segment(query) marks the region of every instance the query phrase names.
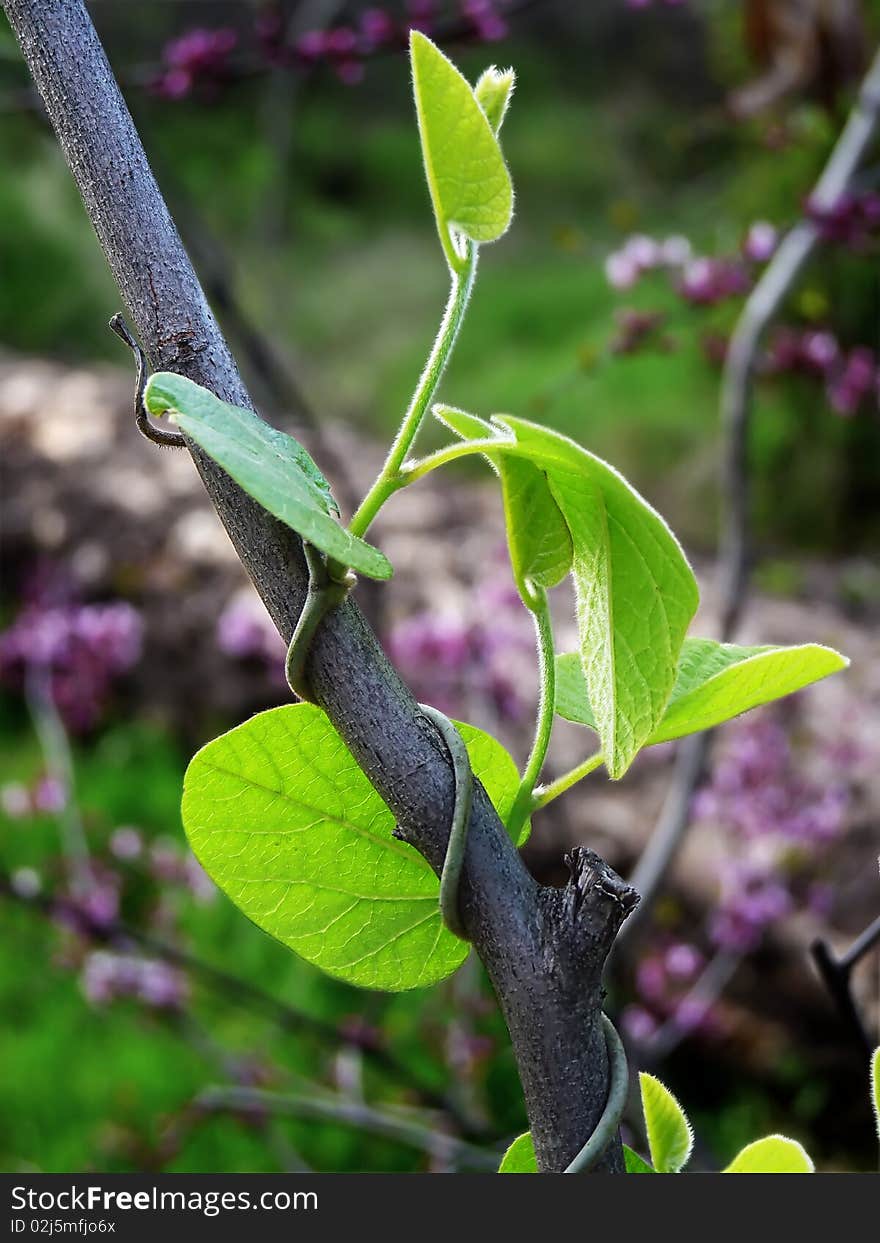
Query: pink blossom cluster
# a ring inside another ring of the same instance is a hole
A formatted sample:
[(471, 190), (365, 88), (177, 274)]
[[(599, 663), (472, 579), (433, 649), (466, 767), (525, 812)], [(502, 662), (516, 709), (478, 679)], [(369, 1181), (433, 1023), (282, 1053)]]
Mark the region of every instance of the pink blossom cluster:
[(238, 45), (238, 35), (234, 29), (225, 27), (216, 29), (195, 28), (170, 41), (163, 49), (161, 71), (151, 85), (155, 93), (169, 100), (176, 100), (187, 97), (197, 85), (215, 88), (229, 79), (231, 55)]
[(686, 237), (675, 235), (660, 241), (643, 234), (634, 234), (627, 238), (620, 248), (608, 255), (605, 262), (605, 274), (609, 284), (614, 288), (620, 290), (632, 288), (645, 273), (659, 269), (681, 269), (690, 261), (692, 253), (691, 243)]
[(102, 949), (89, 952), (83, 965), (80, 978), (83, 993), (90, 1002), (96, 1005), (104, 1005), (121, 998), (133, 998), (152, 1008), (177, 1010), (182, 1007), (188, 996), (187, 978), (177, 969), (164, 961)]
[[(256, 16), (254, 33), (261, 60), (270, 67), (293, 69), (324, 65), (332, 69), (341, 81), (351, 86), (362, 80), (367, 59), (388, 48), (404, 49), (411, 28), (434, 34), (442, 17), (459, 19), (464, 37), (484, 44), (505, 38), (509, 27), (503, 12), (508, 0), (460, 0), (453, 6), (443, 6), (435, 0), (408, 0), (402, 12), (394, 13), (387, 7), (372, 6), (363, 9), (354, 21), (306, 31), (289, 39), (282, 10), (274, 5), (265, 6)], [(197, 86), (218, 87), (231, 77), (231, 56), (240, 41), (234, 29), (192, 30), (166, 44), (162, 56), (162, 70), (153, 83), (154, 92), (168, 99), (180, 99), (190, 94)]]
[(674, 347), (674, 342), (670, 336), (662, 331), (668, 317), (664, 312), (639, 311), (633, 308), (622, 308), (615, 312), (615, 318), (617, 330), (610, 344), (611, 353), (626, 354), (633, 353), (650, 343), (658, 346), (666, 352)]
[(132, 668), (141, 656), (143, 619), (133, 606), (123, 601), (100, 604), (63, 603), (44, 607), (38, 602), (27, 602), (11, 625), (0, 634), (0, 679), (9, 685), (23, 687), (30, 669), (48, 672), (54, 702), (68, 727), (79, 732), (89, 730), (97, 724), (107, 703), (114, 680)]
[(218, 646), (223, 653), (237, 660), (254, 661), (263, 666), (273, 684), (284, 686), (284, 667), (285, 647), (264, 607), (254, 593), (234, 596), (223, 609), (217, 621), (216, 634)]
[[(199, 903), (211, 902), (216, 896), (217, 892), (213, 882), (192, 853), (186, 849), (181, 849), (173, 838), (159, 837), (143, 848), (143, 854), (149, 871), (155, 881), (161, 886), (176, 885), (188, 890)], [(119, 836), (121, 830), (117, 830), (111, 842), (111, 847), (118, 858), (121, 844)], [(133, 849), (133, 841), (127, 839), (125, 844), (128, 850)]]
[(533, 657), (533, 640), (528, 617), (515, 590), (508, 580), (488, 580), (477, 589), (472, 615), (444, 615), (431, 610), (416, 614), (392, 627), (389, 643), (389, 656), (422, 701), (430, 702), (446, 712), (461, 715), (463, 701), (474, 696), (484, 701), (499, 720), (521, 721), (530, 706), (522, 695), (519, 656)]
[(734, 850), (724, 863), (720, 881), (720, 896), (708, 932), (716, 945), (747, 952), (758, 946), (766, 929), (801, 904), (819, 900), (812, 873), (824, 850), (844, 832), (853, 792), (843, 776), (821, 778), (805, 771), (804, 759), (796, 754), (781, 717), (767, 709), (732, 726), (728, 744), (713, 769), (710, 780), (695, 796), (693, 810), (694, 819), (723, 826)]
[(742, 295), (750, 289), (753, 281), (752, 265), (767, 263), (774, 252), (778, 241), (777, 229), (766, 221), (757, 221), (751, 225), (743, 241), (740, 255), (727, 257), (695, 256), (690, 241), (684, 236), (674, 235), (660, 241), (643, 234), (635, 234), (626, 239), (623, 245), (608, 256), (605, 262), (606, 279), (613, 288), (621, 290), (633, 287), (645, 273), (660, 270), (672, 272), (674, 287), (683, 299), (692, 304), (710, 306), (728, 298)]
[(639, 11), (654, 7), (660, 7), (662, 6), (670, 8), (683, 7), (689, 0), (624, 0), (625, 5), (628, 9)]
[(808, 199), (805, 208), (806, 215), (817, 228), (824, 241), (845, 245), (856, 250), (862, 249), (873, 235), (880, 231), (880, 194), (873, 192), (849, 193), (842, 195), (830, 206), (819, 205), (814, 199)]
[(751, 274), (740, 260), (727, 258), (697, 257), (687, 264), (681, 274), (677, 287), (680, 296), (686, 301), (697, 306), (712, 306), (727, 299), (741, 296), (748, 292), (752, 284)]
[(667, 939), (641, 958), (636, 968), (634, 983), (637, 1000), (623, 1009), (621, 1020), (624, 1031), (637, 1043), (648, 1043), (663, 1024), (671, 1020), (683, 1031), (692, 1032), (698, 1028), (708, 1031), (712, 1026), (710, 1015), (704, 1006), (697, 1007), (691, 996), (692, 987), (706, 964), (701, 950), (688, 941)]
[(846, 351), (829, 328), (797, 330), (786, 325), (777, 330), (770, 344), (765, 362), (765, 370), (774, 373), (800, 373), (822, 380), (825, 385), (828, 402), (834, 412), (844, 417), (853, 417), (871, 399), (880, 407), (880, 363), (875, 352), (869, 346), (857, 345)]
[(30, 784), (14, 781), (5, 783), (0, 789), (0, 807), (6, 816), (12, 820), (27, 818), (36, 815), (47, 815), (57, 814), (66, 805), (67, 793), (63, 782), (56, 774), (44, 773)]

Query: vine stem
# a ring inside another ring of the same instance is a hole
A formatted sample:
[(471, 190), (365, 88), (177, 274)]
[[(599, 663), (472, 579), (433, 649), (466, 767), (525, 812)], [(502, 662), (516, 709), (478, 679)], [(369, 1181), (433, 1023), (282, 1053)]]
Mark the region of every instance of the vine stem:
[(604, 760), (601, 752), (597, 752), (586, 759), (581, 763), (546, 786), (539, 786), (534, 790), (532, 798), (532, 810), (538, 810), (544, 807), (566, 792), (573, 786), (598, 768)]
[(514, 842), (518, 839), (520, 829), (533, 808), (533, 793), (545, 761), (554, 719), (556, 695), (555, 655), (551, 616), (545, 590), (531, 585), (531, 599), (526, 601), (533, 615), (536, 632), (540, 684), (539, 701), (534, 741), (509, 817), (508, 826)]
[[(540, 1171), (563, 1171), (602, 1115), (608, 1093), (608, 1058), (598, 1019), (602, 1001), (602, 971), (615, 937), (638, 897), (595, 852), (579, 847), (569, 854), (570, 881), (564, 889), (540, 886), (528, 872), (483, 789), (477, 781), (460, 888), (463, 921), (499, 999), (519, 1068)], [(110, 263), (133, 326), (152, 367), (174, 371), (210, 388), (220, 399), (251, 408), (252, 403), (171, 220), (83, 0), (4, 0), (4, 7)], [(365, 774), (393, 813), (402, 835), (439, 874), (445, 857), (454, 795), (453, 769), (438, 737), (388, 661), (354, 601), (349, 599), (318, 628), (311, 648), (310, 677), (315, 696)], [(309, 582), (298, 536), (262, 509), (193, 444), (192, 457), (237, 552), (286, 642), (294, 633)], [(616, 1140), (599, 1161), (601, 1170), (624, 1172), (620, 1143)]]
[(455, 461), (471, 455), (484, 453), (498, 447), (499, 438), (488, 438), (465, 441), (448, 446), (409, 464), (401, 470), (398, 477), (400, 486), (406, 486), (417, 481), (433, 471)]
[(363, 537), (387, 499), (402, 486), (401, 469), (417, 434), (424, 416), (437, 390), (458, 336), (473, 289), (477, 267), (478, 247), (468, 241), (462, 267), (452, 268), (452, 286), (443, 319), (432, 349), (400, 427), (380, 473), (352, 518), (349, 528), (353, 534)]

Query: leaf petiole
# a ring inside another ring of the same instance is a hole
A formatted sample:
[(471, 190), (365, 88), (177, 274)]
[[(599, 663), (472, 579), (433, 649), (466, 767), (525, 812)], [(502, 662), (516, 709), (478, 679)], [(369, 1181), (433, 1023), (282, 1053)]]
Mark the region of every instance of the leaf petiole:
[(602, 753), (598, 752), (588, 758), (565, 774), (546, 786), (537, 786), (533, 792), (532, 803), (532, 810), (538, 810), (546, 806), (568, 790), (599, 767), (603, 761)]
[(473, 289), (477, 266), (478, 247), (472, 242), (467, 240), (464, 256), (453, 269), (452, 287), (439, 331), (406, 413), (380, 473), (352, 518), (349, 529), (354, 534), (362, 534), (369, 528), (381, 508), (391, 495), (411, 479), (401, 479), (401, 469), (415, 439), (424, 416), (434, 397), (458, 336)]
[(552, 624), (546, 590), (531, 585), (531, 598), (524, 601), (533, 613), (535, 624), (539, 667), (540, 693), (534, 741), (507, 823), (510, 834), (516, 842), (521, 830), (533, 808), (533, 793), (545, 761), (555, 714), (555, 662)]
[(400, 473), (400, 486), (406, 486), (417, 481), (437, 469), (470, 455), (484, 453), (498, 446), (498, 438), (488, 438), (481, 440), (471, 440), (460, 442), (436, 451), (403, 467)]

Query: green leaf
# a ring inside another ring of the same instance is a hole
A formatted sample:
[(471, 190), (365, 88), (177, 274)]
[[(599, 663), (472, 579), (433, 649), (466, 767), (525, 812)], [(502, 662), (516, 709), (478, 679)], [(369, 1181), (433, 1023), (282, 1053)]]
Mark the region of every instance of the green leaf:
[(525, 1174), (538, 1172), (535, 1150), (530, 1132), (526, 1132), (513, 1141), (503, 1156), (498, 1172), (500, 1174)]
[[(783, 697), (846, 667), (849, 661), (831, 648), (813, 644), (790, 647), (745, 647), (720, 643), (707, 639), (690, 638), (684, 640), (674, 687), (664, 715), (645, 745), (650, 745), (682, 737), (717, 725), (755, 707)], [(569, 653), (557, 657), (557, 711), (563, 718), (597, 729), (578, 653)]]
[[(482, 783), (503, 823), (507, 825), (507, 820), (519, 788), (520, 778), (516, 764), (507, 750), (491, 735), (470, 724), (456, 721), (455, 725), (464, 740), (469, 756), (474, 777)], [(527, 841), (530, 834), (531, 826), (527, 821), (513, 844), (521, 846)]]
[(577, 594), (581, 657), (608, 773), (614, 778), (620, 778), (661, 719), (673, 686), (680, 647), (699, 598), (693, 573), (677, 541), (661, 518), (615, 470), (562, 435), (518, 419), (506, 417), (492, 421), (510, 431), (515, 442), (501, 441), (492, 454), (526, 456), (545, 473), (550, 491), (569, 529), (573, 551), (572, 571)]
[(483, 73), (478, 80), (474, 89), (475, 97), (483, 110), (494, 133), (499, 132), (505, 116), (515, 84), (515, 74), (512, 69), (500, 70), (494, 66), (490, 66)]
[(753, 1142), (745, 1146), (722, 1173), (776, 1173), (799, 1174), (813, 1173), (815, 1168), (813, 1162), (800, 1143), (780, 1135), (772, 1135)]
[(504, 434), (498, 426), (480, 417), (463, 410), (438, 403), (432, 407), (432, 412), (435, 417), (463, 440), (477, 440), (497, 438), (504, 438)]
[[(191, 761), (185, 778), (182, 810), (184, 825), (193, 850), (212, 879), (254, 923), (329, 974), (365, 987), (395, 991), (431, 984), (453, 972), (467, 955), (467, 945), (446, 930), (439, 919), (439, 880), (417, 850), (393, 837), (395, 818), (368, 781), (324, 713), (311, 704), (295, 704), (263, 712), (206, 745)], [(475, 727), (460, 725), (474, 770), (502, 815), (511, 807), (518, 782), (515, 764), (499, 744)]]
[(656, 1172), (646, 1161), (624, 1143), (623, 1150), (626, 1172), (632, 1174), (652, 1174)]
[(692, 1128), (684, 1112), (674, 1096), (658, 1079), (646, 1072), (640, 1072), (639, 1076), (643, 1111), (651, 1157), (655, 1171), (659, 1173), (678, 1173), (690, 1158), (693, 1142)]
[(507, 230), (512, 216), (513, 190), (497, 138), (470, 85), (444, 54), (424, 35), (414, 30), (411, 35), (411, 53), (416, 107), (426, 174), (440, 236), (448, 253), (451, 229), (478, 243), (494, 241)]
[(551, 492), (546, 474), (527, 459), (500, 454), (498, 458), (501, 478), (509, 548), (514, 579), (524, 600), (528, 603), (530, 596), (528, 582), (550, 589), (563, 580), (571, 569), (573, 551), (568, 526)]
[(307, 452), (292, 437), (270, 427), (254, 413), (222, 401), (206, 389), (181, 376), (161, 371), (149, 377), (144, 400), (146, 410), (155, 415), (167, 414), (257, 502), (325, 554), (364, 575), (378, 579), (388, 579), (394, 571), (382, 552), (348, 532), (341, 524), (327, 482)]
[(880, 1045), (874, 1051), (871, 1061), (870, 1076), (870, 1090), (878, 1138), (880, 1138)]

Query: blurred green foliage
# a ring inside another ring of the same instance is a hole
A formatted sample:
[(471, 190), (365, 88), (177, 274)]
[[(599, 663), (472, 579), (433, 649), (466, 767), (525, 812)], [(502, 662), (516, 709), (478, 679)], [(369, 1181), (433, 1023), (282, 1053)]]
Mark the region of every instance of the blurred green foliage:
[[(755, 218), (784, 226), (794, 218), (834, 139), (836, 122), (812, 104), (796, 103), (787, 112), (788, 141), (770, 147), (759, 123), (734, 126), (724, 112), (724, 86), (748, 74), (732, 6), (718, 6), (711, 25), (682, 27), (650, 17), (621, 31), (595, 8), (594, 42), (551, 23), (545, 35), (459, 56), (473, 78), (489, 58), (516, 64), (520, 81), (503, 140), (517, 192), (517, 214), (509, 235), (486, 255), (464, 337), (443, 389), (444, 399), (484, 414), (503, 411), (541, 420), (573, 435), (630, 476), (695, 551), (714, 545), (718, 375), (697, 346), (704, 327), (730, 328), (730, 307), (707, 316), (686, 310), (662, 282), (645, 282), (621, 300), (605, 283), (603, 259), (628, 233), (684, 234), (705, 254), (734, 250)], [(239, 301), (253, 320), (288, 353), (315, 410), (364, 432), (386, 435), (396, 424), (436, 328), (448, 281), (433, 232), (404, 60), (382, 57), (370, 66), (364, 86), (349, 89), (320, 74), (303, 83), (256, 80), (209, 101), (161, 102), (134, 87), (126, 91), (161, 184), (202, 271), (215, 239), (230, 265)], [(423, 1156), (399, 1145), (326, 1124), (205, 1119), (173, 1143), (172, 1125), (200, 1087), (224, 1078), (224, 1057), (256, 1058), (280, 1090), (297, 1074), (327, 1080), (331, 1052), (195, 985), (195, 1003), (179, 1021), (124, 1000), (99, 1010), (84, 1001), (60, 932), (34, 911), (3, 901), (1, 905), (0, 1008), (9, 1019), (0, 1030), (0, 1168), (272, 1170), (292, 1161), (288, 1145), (317, 1169), (419, 1169)], [(76, 360), (129, 361), (105, 326), (119, 299), (54, 140), (35, 111), (17, 108), (25, 80), (5, 26), (0, 28), (0, 84), (14, 102), (0, 111), (0, 345)], [(754, 437), (758, 530), (767, 543), (836, 552), (876, 543), (878, 421), (841, 421), (826, 409), (820, 385), (787, 381), (760, 386)], [(451, 1079), (444, 1052), (458, 984), (393, 999), (357, 992), (320, 975), (252, 927), (221, 897), (203, 907), (171, 893), (175, 927), (193, 953), (330, 1022), (355, 1015), (380, 1028), (399, 1056), (439, 1089)], [(186, 755), (154, 725), (117, 723), (76, 751), (77, 791), (90, 841), (100, 850), (120, 823), (182, 843), (178, 801)], [(803, 1083), (780, 1075), (775, 1096), (723, 1082), (690, 1090), (700, 1134), (721, 1157), (788, 1119), (794, 1094), (806, 1127), (820, 1107)], [(842, 340), (876, 344), (879, 274), (856, 256), (824, 253), (793, 300), (793, 316), (806, 324), (830, 305)], [(490, 1041), (490, 1054), (475, 1073), (494, 1141), (524, 1130), (522, 1099), (504, 1029), (480, 973), (469, 985), (476, 1032)], [(93, 6), (121, 77), (138, 59), (155, 60), (174, 20), (171, 6)], [(37, 867), (51, 889), (59, 870), (57, 826), (50, 816), (11, 820), (0, 815), (2, 867)], [(666, 309), (675, 349), (609, 355), (614, 309)], [(33, 781), (43, 765), (20, 709), (3, 704), (0, 783)], [(140, 917), (155, 891), (133, 883), (122, 914)], [(370, 1071), (368, 1088), (398, 1101), (406, 1097)]]

